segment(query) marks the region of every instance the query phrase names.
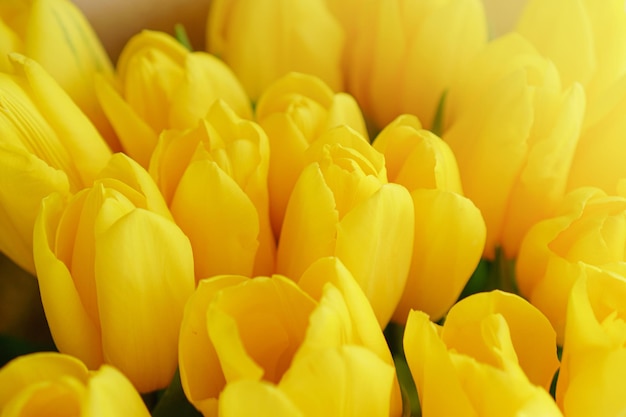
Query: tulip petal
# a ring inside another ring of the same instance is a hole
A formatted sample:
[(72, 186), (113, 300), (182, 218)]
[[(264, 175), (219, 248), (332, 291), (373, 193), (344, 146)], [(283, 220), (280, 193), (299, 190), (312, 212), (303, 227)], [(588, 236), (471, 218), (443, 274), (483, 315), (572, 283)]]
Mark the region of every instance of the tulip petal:
[(282, 274), (294, 280), (298, 280), (305, 270), (316, 260), (320, 258), (333, 255), (335, 249), (336, 229), (338, 221), (338, 213), (335, 208), (335, 200), (333, 194), (326, 184), (318, 163), (312, 163), (304, 169), (294, 187), (285, 215), (277, 253), (277, 272)]
[(218, 167), (216, 163), (210, 160), (197, 160), (189, 165), (180, 182), (171, 204), (171, 211), (177, 223), (190, 239), (194, 252), (196, 280), (220, 274), (241, 274), (247, 276), (252, 274), (256, 254), (258, 249), (259, 221), (257, 210), (249, 198), (232, 178)]
[[(177, 364), (177, 343), (184, 305), (194, 288), (192, 251), (189, 242), (177, 226), (160, 216), (142, 209), (136, 209), (120, 219), (106, 231), (96, 236), (96, 249), (95, 264), (97, 292), (102, 331), (102, 345), (106, 360), (124, 372), (141, 393), (163, 388), (170, 382)], [(126, 319), (130, 315), (134, 320)]]
[(480, 212), (470, 200), (455, 193), (441, 190), (418, 190), (411, 192), (415, 213), (415, 237), (411, 267), (404, 292), (393, 317), (394, 321), (404, 323), (411, 308), (426, 312), (433, 321), (441, 318), (456, 301), (479, 261), (483, 252), (486, 233), (486, 228)]
[(280, 382), (279, 386), (300, 410), (305, 410), (307, 416), (320, 416), (354, 417), (361, 416), (384, 416), (390, 414), (390, 401), (395, 376), (393, 367), (383, 361), (373, 353), (361, 346), (343, 346), (333, 349), (312, 350), (309, 354), (297, 356), (291, 366)]
[(146, 408), (142, 399), (133, 386), (119, 371), (114, 368), (104, 364), (100, 369), (92, 374), (87, 385), (87, 394), (83, 401), (83, 414), (95, 417), (103, 417), (116, 415), (120, 416), (122, 415), (132, 417), (147, 417), (151, 415)]
[(306, 416), (293, 403), (285, 393), (274, 385), (263, 381), (240, 380), (230, 383), (221, 394), (219, 400), (219, 417), (237, 417), (244, 416), (267, 417), (302, 417)]
[(179, 341), (179, 362), (181, 383), (188, 399), (198, 408), (204, 410), (213, 409), (218, 405), (210, 404), (216, 402), (220, 392), (226, 383), (219, 359), (207, 332), (207, 310), (215, 295), (221, 289), (239, 284), (249, 279), (242, 276), (226, 275), (201, 280), (197, 288), (186, 304), (184, 317), (181, 326)]
[[(100, 332), (97, 324), (91, 321), (67, 267), (53, 252), (55, 245), (55, 231), (60, 220), (63, 204), (62, 197), (57, 194), (53, 194), (43, 200), (41, 212), (35, 224), (33, 242), (33, 248), (42, 302), (48, 323), (59, 351), (78, 357), (90, 368), (95, 368), (103, 362), (103, 357)], [(66, 324), (72, 322), (72, 327)]]
[(354, 208), (343, 217), (337, 229), (337, 245), (335, 253), (353, 275), (368, 298), (381, 326), (386, 325), (395, 309), (404, 289), (410, 265), (414, 234), (414, 222), (413, 205), (409, 192), (403, 187), (396, 184), (384, 184), (373, 196)]

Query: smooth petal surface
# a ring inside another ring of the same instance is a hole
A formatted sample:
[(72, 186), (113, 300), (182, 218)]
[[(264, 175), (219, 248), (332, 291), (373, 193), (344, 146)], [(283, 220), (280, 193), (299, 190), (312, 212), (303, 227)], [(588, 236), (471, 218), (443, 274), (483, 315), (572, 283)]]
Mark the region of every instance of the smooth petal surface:
[[(96, 236), (96, 250), (95, 263), (97, 295), (102, 331), (102, 343), (105, 360), (123, 371), (142, 393), (165, 387), (170, 381), (176, 368), (178, 336), (184, 305), (194, 289), (193, 268), (193, 259), (189, 241), (174, 224), (158, 215), (138, 208), (120, 219), (106, 231)], [(134, 320), (126, 320), (129, 313)]]
[(263, 381), (240, 380), (229, 384), (223, 391), (220, 396), (219, 403), (219, 417), (238, 417), (244, 415), (253, 415), (259, 417), (304, 417), (306, 414), (300, 411), (286, 394), (274, 385)]
[(148, 417), (150, 414), (145, 405), (141, 397), (138, 393), (135, 388), (125, 376), (116, 369), (107, 365), (103, 365), (100, 369), (96, 371), (91, 375), (87, 385), (87, 393), (83, 401), (83, 413), (91, 417), (104, 417), (114, 415), (121, 415), (133, 417)]
[(388, 322), (403, 292), (410, 266), (413, 244), (414, 222), (412, 201), (407, 190), (396, 184), (385, 184), (370, 198), (358, 205), (344, 216), (337, 228), (337, 240), (335, 254), (351, 272), (369, 300), (382, 328)]
[(359, 346), (344, 346), (339, 348), (314, 351), (309, 354), (296, 357), (289, 370), (280, 381), (279, 388), (284, 391), (305, 415), (310, 416), (326, 415), (341, 416), (389, 416), (391, 394), (394, 378), (394, 368), (366, 349)]
[[(41, 211), (35, 224), (33, 248), (43, 306), (50, 329), (58, 349), (81, 359), (88, 367), (93, 369), (103, 362), (103, 357), (99, 324), (92, 321), (75, 286), (72, 276), (66, 265), (56, 255), (56, 230), (64, 205), (63, 198), (56, 193), (43, 200)], [(67, 325), (72, 322), (72, 326)]]
[(425, 311), (432, 320), (437, 320), (443, 316), (456, 301), (482, 256), (486, 234), (486, 228), (480, 212), (470, 200), (456, 193), (440, 190), (417, 189), (411, 193), (415, 214), (415, 233), (411, 265), (406, 285), (399, 303), (393, 315), (393, 320), (399, 323), (405, 323), (410, 309)]

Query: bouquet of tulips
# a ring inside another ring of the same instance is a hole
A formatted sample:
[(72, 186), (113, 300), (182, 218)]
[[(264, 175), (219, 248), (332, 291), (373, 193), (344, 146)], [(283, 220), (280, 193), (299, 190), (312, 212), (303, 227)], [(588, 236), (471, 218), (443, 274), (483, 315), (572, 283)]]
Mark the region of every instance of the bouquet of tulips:
[(114, 66), (84, 15), (68, 0), (3, 0), (0, 4), (0, 248), (6, 258), (0, 265), (0, 282), (32, 281), (38, 294), (29, 304), (42, 307), (53, 344), (36, 345), (5, 330), (14, 301), (3, 295), (0, 311), (0, 416), (352, 416), (624, 416), (626, 412), (626, 10), (623, 0), (528, 0), (512, 29), (496, 34), (480, 0), (211, 0), (206, 21), (206, 50), (195, 50), (179, 26), (175, 34), (145, 29), (128, 40)]

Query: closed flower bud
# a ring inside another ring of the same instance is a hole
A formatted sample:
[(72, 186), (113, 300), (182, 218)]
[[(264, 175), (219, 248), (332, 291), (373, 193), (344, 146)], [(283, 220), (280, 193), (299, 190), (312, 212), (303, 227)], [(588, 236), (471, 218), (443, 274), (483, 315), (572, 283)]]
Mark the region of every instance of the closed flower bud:
[(223, 99), (242, 117), (251, 118), (251, 110), (249, 101), (237, 79), (226, 65), (215, 57), (203, 52), (190, 52), (169, 35), (160, 32), (143, 31), (129, 40), (122, 52), (117, 63), (117, 83), (110, 83), (102, 79), (97, 80), (96, 89), (99, 100), (119, 137), (124, 151), (145, 167), (147, 167), (159, 135), (163, 130), (172, 128), (181, 129), (195, 127), (217, 99)]
[(229, 273), (245, 275), (270, 274), (274, 271), (276, 244), (270, 224), (267, 179), (269, 160), (269, 149), (267, 137), (261, 128), (253, 122), (239, 118), (222, 100), (214, 104), (205, 118), (201, 120), (196, 128), (185, 131), (166, 131), (162, 135), (153, 157), (150, 170), (163, 193), (177, 223), (190, 239), (194, 252), (196, 280), (216, 275)]
[(42, 198), (55, 191), (66, 195), (91, 184), (98, 171), (102, 169), (110, 156), (110, 151), (102, 138), (89, 120), (50, 76), (35, 61), (13, 53), (10, 58), (14, 66), (14, 73), (0, 73), (0, 124), (2, 132), (0, 146), (0, 250), (29, 272), (34, 273), (34, 265), (32, 255), (32, 242), (33, 226)]
[(373, 147), (384, 154), (390, 182), (405, 186), (412, 195), (415, 217), (415, 233), (411, 266), (405, 289), (393, 317), (394, 321), (404, 324), (411, 309), (424, 311), (435, 321), (442, 317), (456, 301), (479, 261), (483, 252), (486, 232), (485, 225), (480, 212), (471, 201), (463, 196), (455, 158), (447, 144), (431, 132), (422, 129), (417, 117), (405, 115), (398, 118), (384, 129), (375, 140)]
[(534, 44), (541, 53), (555, 63), (565, 86), (578, 81), (583, 87), (588, 100), (581, 135), (573, 160), (568, 182), (569, 191), (581, 186), (593, 186), (602, 188), (606, 192), (612, 192), (620, 178), (626, 177), (626, 164), (622, 163), (626, 146), (623, 138), (626, 134), (626, 121), (623, 115), (626, 110), (626, 13), (623, 1), (613, 0), (600, 2), (559, 0), (547, 2), (533, 0), (528, 2), (516, 29)]
[(101, 43), (85, 17), (71, 0), (17, 0), (3, 3), (0, 7), (0, 70), (7, 71), (11, 66), (6, 54), (10, 52), (17, 52), (35, 60), (52, 76), (91, 121), (111, 146), (118, 145), (117, 139), (96, 98), (94, 87), (94, 78), (97, 73), (109, 79), (113, 73), (113, 67)]
[(299, 73), (289, 73), (272, 84), (265, 90), (256, 107), (256, 119), (268, 136), (270, 145), (270, 163), (268, 181), (270, 196), (270, 208), (272, 225), (275, 235), (279, 235), (287, 203), (294, 185), (305, 164), (305, 150), (327, 130), (342, 125), (348, 125), (362, 135), (365, 141), (367, 134), (364, 120), (357, 103), (350, 95), (343, 93), (335, 94), (323, 81), (316, 77)]
[(626, 183), (622, 182), (618, 195), (608, 195), (598, 188), (580, 188), (568, 194), (555, 216), (538, 223), (530, 229), (523, 242), (516, 265), (516, 274), (520, 293), (543, 312), (550, 320), (557, 332), (560, 345), (563, 340), (567, 304), (572, 286), (585, 272), (589, 267), (611, 270), (625, 261), (624, 248), (626, 240)]
[(306, 158), (312, 162), (304, 168), (294, 187), (287, 208), (279, 241), (277, 256), (277, 271), (297, 281), (305, 270), (317, 259), (328, 256), (337, 256), (353, 275), (370, 301), (381, 326), (387, 324), (403, 292), (409, 269), (413, 245), (414, 223), (413, 205), (409, 192), (399, 184), (388, 184), (384, 164), (384, 157), (350, 128), (344, 126), (328, 131), (309, 148)]
[(388, 1), (366, 0), (338, 1), (326, 0), (344, 28), (347, 36), (343, 60), (347, 91), (356, 97), (364, 112), (380, 129), (401, 114), (407, 113), (415, 114), (430, 129), (442, 96), (452, 81), (464, 72), (469, 61), (487, 42), (487, 28), (482, 3), (478, 0), (460, 0)]
[(85, 416), (120, 415), (132, 417), (149, 417), (150, 415), (137, 391), (123, 374), (111, 366), (104, 365), (95, 371), (90, 371), (77, 359), (68, 355), (47, 352), (27, 355), (15, 359), (0, 369), (0, 414), (7, 417), (56, 415), (61, 416)]
[(626, 407), (622, 386), (623, 376), (626, 371), (626, 328), (624, 320), (626, 309), (626, 272), (621, 264), (614, 267), (602, 269), (590, 266), (585, 268), (585, 274), (578, 279), (572, 288), (567, 309), (562, 363), (556, 390), (556, 400), (566, 416), (574, 417), (596, 415), (620, 415)]
[(430, 322), (426, 314), (419, 311), (410, 311), (404, 337), (404, 350), (420, 399), (423, 415), (436, 416), (509, 416), (528, 415), (561, 416), (559, 409), (547, 391), (558, 364), (555, 346), (555, 334), (548, 321), (539, 311), (520, 297), (499, 291), (473, 295), (459, 302), (451, 309), (443, 327)]
[(146, 171), (124, 154), (116, 154), (92, 187), (82, 190), (67, 201), (57, 193), (45, 198), (35, 226), (34, 239), (34, 254), (43, 306), (52, 335), (59, 351), (79, 357), (91, 370), (106, 362), (119, 368), (142, 393), (168, 386), (176, 368), (178, 332), (185, 302), (193, 291), (194, 285), (192, 250), (188, 239), (173, 221), (156, 186)]
[(534, 223), (549, 216), (564, 196), (570, 166), (580, 131), (585, 102), (582, 88), (576, 84), (563, 91), (555, 66), (539, 55), (530, 44), (517, 34), (510, 34), (493, 41), (478, 55), (467, 70), (452, 86), (446, 99), (445, 128), (442, 137), (450, 146), (456, 156), (465, 195), (472, 200), (481, 211), (487, 227), (485, 254), (486, 258), (493, 258), (497, 247), (502, 246), (506, 258), (515, 258), (524, 234)]
[(393, 364), (380, 329), (364, 295), (347, 270), (337, 259), (327, 258), (315, 264), (305, 274), (306, 286), (315, 294), (309, 295), (291, 280), (279, 275), (251, 279), (243, 276), (224, 275), (202, 280), (187, 305), (180, 335), (180, 361), (181, 381), (188, 399), (206, 416), (234, 416), (252, 414), (317, 416), (322, 415), (345, 416), (357, 414), (375, 416), (398, 415), (399, 408), (396, 381)]
[(324, 0), (305, 0), (301, 1), (281, 0), (214, 0), (210, 5), (207, 26), (207, 45), (208, 51), (220, 57), (232, 68), (252, 100), (256, 101), (265, 89), (275, 80), (291, 71), (308, 73), (319, 77), (335, 91), (342, 90), (342, 75), (340, 65), (341, 52), (344, 44), (343, 32), (338, 23), (328, 10)]

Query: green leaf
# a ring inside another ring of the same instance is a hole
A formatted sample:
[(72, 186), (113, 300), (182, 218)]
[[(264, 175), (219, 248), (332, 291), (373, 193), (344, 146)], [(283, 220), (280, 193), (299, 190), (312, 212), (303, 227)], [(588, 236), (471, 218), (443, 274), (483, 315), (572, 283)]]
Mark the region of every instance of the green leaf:
[(182, 24), (179, 23), (174, 26), (175, 37), (179, 43), (183, 45), (184, 47), (190, 51), (193, 51), (193, 48), (189, 39), (185, 28)]
[(202, 415), (187, 399), (181, 385), (179, 372), (177, 371), (174, 376), (172, 381), (169, 386), (165, 391), (152, 412), (152, 417), (202, 417)]

